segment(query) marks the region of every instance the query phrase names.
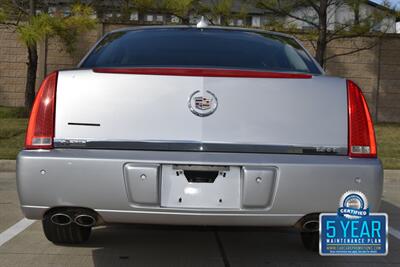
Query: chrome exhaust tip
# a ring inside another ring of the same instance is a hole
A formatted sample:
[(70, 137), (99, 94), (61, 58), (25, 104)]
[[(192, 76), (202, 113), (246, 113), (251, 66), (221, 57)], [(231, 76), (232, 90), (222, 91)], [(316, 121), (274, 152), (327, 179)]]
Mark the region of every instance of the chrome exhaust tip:
[(90, 215), (86, 214), (80, 214), (75, 217), (74, 221), (77, 225), (85, 227), (91, 227), (96, 225), (96, 218)]
[(57, 213), (53, 215), (52, 215), (50, 219), (52, 223), (56, 224), (57, 225), (63, 226), (68, 225), (71, 223), (72, 223), (72, 218), (68, 215), (64, 213)]
[(319, 220), (308, 220), (310, 221), (306, 221), (302, 226), (302, 228), (304, 231), (311, 232), (319, 231)]

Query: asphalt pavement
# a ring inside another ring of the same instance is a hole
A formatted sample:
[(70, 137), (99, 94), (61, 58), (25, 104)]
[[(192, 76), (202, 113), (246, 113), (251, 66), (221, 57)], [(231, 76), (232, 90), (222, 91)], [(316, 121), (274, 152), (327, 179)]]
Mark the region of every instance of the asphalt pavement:
[(0, 172), (0, 267), (16, 266), (122, 266), (302, 266), (400, 266), (400, 171), (390, 171), (385, 173), (384, 193), (381, 211), (388, 213), (391, 232), (389, 236), (389, 255), (385, 257), (322, 257), (303, 248), (298, 232), (291, 228), (247, 228), (179, 227), (128, 225), (117, 225), (95, 228), (88, 243), (83, 245), (65, 246), (54, 245), (45, 238), (42, 231), (40, 222), (23, 219), (19, 206), (15, 182), (15, 172)]

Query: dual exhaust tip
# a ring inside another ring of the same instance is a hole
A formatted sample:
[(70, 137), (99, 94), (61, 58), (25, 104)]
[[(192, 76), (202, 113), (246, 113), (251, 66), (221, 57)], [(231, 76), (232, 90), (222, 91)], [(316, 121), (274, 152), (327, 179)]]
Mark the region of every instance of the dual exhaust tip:
[(80, 226), (85, 227), (92, 227), (96, 225), (97, 221), (96, 216), (92, 214), (86, 213), (78, 213), (74, 215), (71, 216), (70, 214), (62, 212), (58, 212), (58, 213), (53, 214), (50, 219), (52, 223), (53, 223), (57, 225), (64, 226), (74, 223)]
[(302, 230), (306, 232), (314, 232), (319, 231), (319, 220), (309, 220), (305, 222), (304, 222), (302, 226)]
[(304, 216), (296, 223), (295, 227), (299, 229), (302, 232), (318, 232), (319, 230), (319, 213), (311, 213)]

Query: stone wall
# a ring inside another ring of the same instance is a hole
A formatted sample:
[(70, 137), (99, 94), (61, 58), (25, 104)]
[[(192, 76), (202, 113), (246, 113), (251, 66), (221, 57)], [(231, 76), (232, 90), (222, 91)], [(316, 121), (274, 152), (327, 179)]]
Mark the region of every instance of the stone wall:
[[(329, 61), (326, 67), (327, 74), (352, 79), (360, 85), (364, 92), (374, 119), (380, 122), (400, 122), (400, 35), (388, 35), (382, 38), (366, 37), (349, 40), (343, 40), (332, 43), (328, 49), (328, 56), (351, 51), (359, 47), (372, 46), (372, 48), (349, 55), (334, 58)], [(26, 71), (26, 48), (18, 41), (16, 33), (6, 29), (0, 29), (0, 105), (7, 106), (24, 106), (24, 95)], [(122, 27), (126, 27), (126, 25), (99, 24), (96, 29), (79, 37), (76, 50), (72, 55), (67, 53), (59, 40), (53, 38), (42, 42), (39, 46), (38, 86), (45, 75), (54, 70), (74, 68), (94, 43), (106, 32)], [(304, 45), (313, 54), (313, 47), (305, 40)]]

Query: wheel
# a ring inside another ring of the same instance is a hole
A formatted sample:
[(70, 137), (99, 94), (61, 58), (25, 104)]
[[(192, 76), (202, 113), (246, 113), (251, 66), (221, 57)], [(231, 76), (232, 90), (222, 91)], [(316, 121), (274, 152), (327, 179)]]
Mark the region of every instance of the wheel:
[(318, 231), (315, 231), (311, 232), (301, 232), (301, 238), (303, 245), (306, 249), (314, 252), (318, 252), (319, 250), (319, 233)]
[(91, 227), (86, 227), (80, 226), (72, 222), (66, 225), (58, 225), (52, 222), (51, 219), (52, 214), (48, 214), (50, 215), (46, 215), (42, 221), (43, 229), (45, 235), (48, 240), (56, 244), (80, 244), (85, 242), (89, 239), (91, 232)]

